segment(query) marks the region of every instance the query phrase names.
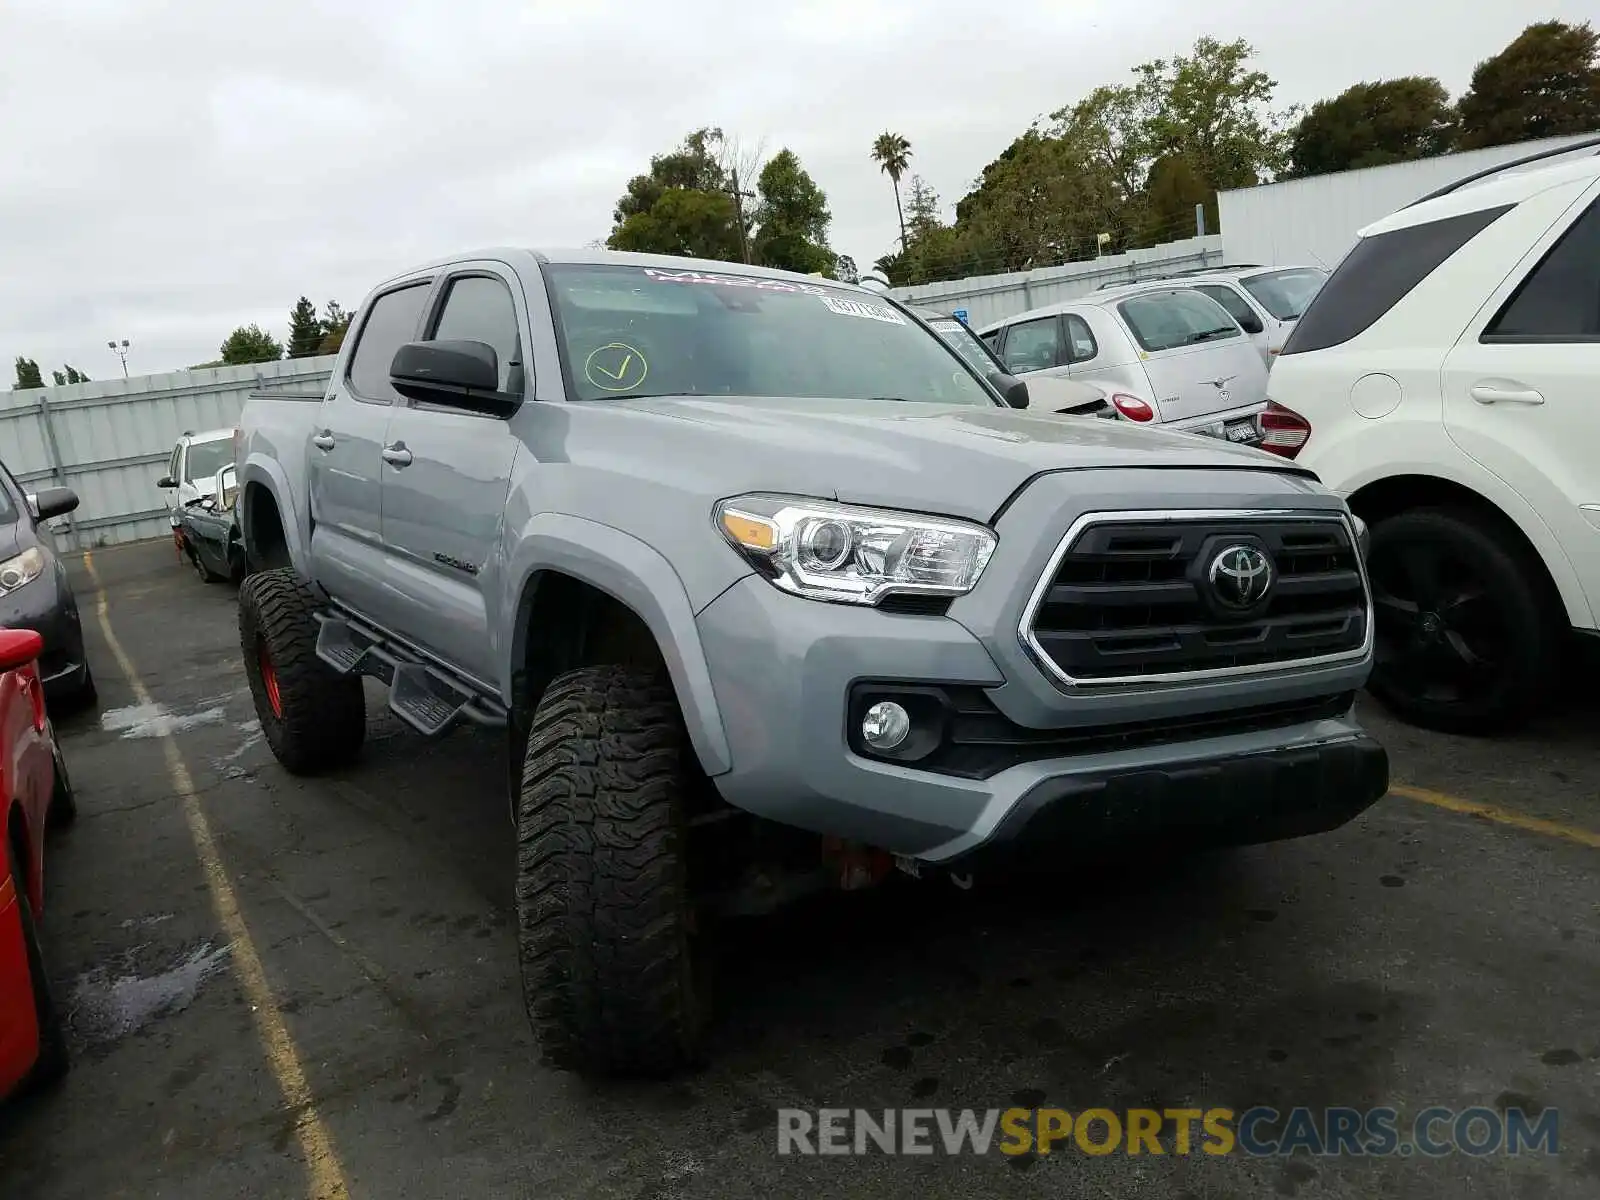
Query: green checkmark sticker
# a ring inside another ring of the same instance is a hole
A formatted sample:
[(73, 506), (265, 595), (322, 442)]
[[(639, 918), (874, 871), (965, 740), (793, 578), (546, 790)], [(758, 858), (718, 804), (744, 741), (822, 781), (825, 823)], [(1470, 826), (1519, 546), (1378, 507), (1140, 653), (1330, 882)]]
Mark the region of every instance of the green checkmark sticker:
[(648, 365), (643, 355), (637, 348), (621, 342), (613, 342), (598, 347), (589, 354), (585, 364), (585, 375), (589, 382), (601, 390), (617, 392), (631, 390), (641, 385), (648, 373)]

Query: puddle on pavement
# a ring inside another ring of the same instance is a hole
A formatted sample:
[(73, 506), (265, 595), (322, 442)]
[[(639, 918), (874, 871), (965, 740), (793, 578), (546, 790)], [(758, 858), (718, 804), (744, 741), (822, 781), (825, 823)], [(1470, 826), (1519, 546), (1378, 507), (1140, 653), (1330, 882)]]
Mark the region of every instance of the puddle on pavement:
[(224, 716), (224, 707), (219, 705), (185, 713), (175, 714), (159, 703), (153, 702), (106, 710), (100, 716), (101, 729), (111, 732), (120, 732), (124, 738), (155, 738), (201, 726), (220, 723)]
[(79, 1039), (89, 1045), (109, 1043), (137, 1032), (158, 1019), (187, 1009), (205, 982), (225, 966), (230, 947), (214, 948), (210, 942), (201, 944), (172, 967), (154, 974), (116, 973), (102, 966), (79, 977), (71, 992), (69, 1024)]

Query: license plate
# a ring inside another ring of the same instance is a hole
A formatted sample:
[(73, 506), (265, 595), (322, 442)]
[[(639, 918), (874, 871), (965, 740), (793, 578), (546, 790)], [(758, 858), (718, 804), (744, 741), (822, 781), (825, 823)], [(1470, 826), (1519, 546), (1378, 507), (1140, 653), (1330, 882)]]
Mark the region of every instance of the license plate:
[(1237, 443), (1249, 443), (1258, 440), (1259, 435), (1255, 421), (1251, 417), (1224, 423), (1224, 435), (1227, 441)]

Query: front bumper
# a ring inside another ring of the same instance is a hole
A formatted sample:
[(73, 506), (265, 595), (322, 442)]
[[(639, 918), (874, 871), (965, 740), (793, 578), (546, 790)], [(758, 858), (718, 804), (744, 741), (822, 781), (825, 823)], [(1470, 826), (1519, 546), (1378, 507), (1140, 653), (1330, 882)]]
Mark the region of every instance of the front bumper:
[(38, 578), (0, 599), (0, 627), (32, 629), (40, 634), (45, 646), (39, 662), (39, 671), (48, 698), (71, 693), (82, 685), (87, 669), (80, 615), (75, 598), (58, 564), (53, 564)]
[[(1092, 725), (1082, 703), (1058, 700), (1053, 730), (1065, 753), (1037, 752), (988, 772), (951, 773), (870, 758), (851, 747), (850, 694), (863, 680), (884, 691), (903, 686), (983, 693), (998, 702), (1010, 686), (981, 642), (951, 617), (894, 614), (796, 599), (751, 576), (721, 595), (700, 616), (700, 630), (734, 760), (732, 769), (714, 779), (723, 798), (735, 807), (791, 826), (852, 839), (927, 862), (956, 862), (990, 844), (1070, 841), (1189, 834), (1233, 842), (1269, 840), (1331, 830), (1372, 804), (1387, 791), (1387, 755), (1349, 715), (1350, 675), (1330, 694), (1317, 674), (1256, 684), (1293, 723), (1252, 717), (1263, 705), (1220, 711), (1213, 725), (1161, 738), (1150, 731), (1183, 724), (1177, 713), (1129, 724), (1091, 698), (1100, 725)], [(1294, 712), (1343, 698), (1336, 714), (1292, 721)], [(996, 703), (988, 719), (1020, 730)], [(1331, 782), (1315, 785), (1305, 782), (1320, 772)]]

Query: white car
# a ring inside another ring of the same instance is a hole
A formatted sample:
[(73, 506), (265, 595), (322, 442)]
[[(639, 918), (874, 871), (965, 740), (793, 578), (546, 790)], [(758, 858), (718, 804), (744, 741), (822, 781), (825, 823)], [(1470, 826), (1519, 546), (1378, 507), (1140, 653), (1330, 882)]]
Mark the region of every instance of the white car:
[(175, 444), (169, 460), (167, 471), (157, 482), (157, 486), (165, 492), (170, 524), (176, 530), (179, 522), (178, 515), (186, 504), (208, 495), (214, 495), (215, 479), (221, 469), (234, 461), (234, 431), (231, 427), (200, 432), (186, 431)]
[[(1270, 372), (1274, 419), (1310, 425), (1296, 459), (1343, 495), (1371, 527), (1370, 571), (1375, 604), (1378, 661), (1369, 687), (1393, 711), (1419, 726), (1484, 734), (1517, 726), (1549, 698), (1570, 630), (1595, 636), (1600, 608), (1600, 160), (1593, 156), (1485, 180), (1484, 171), (1367, 227), (1311, 303)], [(1600, 145), (1599, 137), (1558, 152)]]
[(1291, 265), (1275, 267), (1233, 268), (1187, 271), (1169, 278), (1117, 285), (1104, 285), (1094, 295), (1105, 293), (1118, 296), (1153, 289), (1183, 287), (1198, 291), (1221, 304), (1251, 339), (1268, 364), (1280, 351), (1294, 325), (1329, 275), (1328, 271), (1319, 266)]
[[(1028, 380), (1030, 408), (1070, 416), (1088, 416), (1115, 419), (1117, 415), (1103, 391), (1089, 384), (1061, 378), (1036, 377)], [(1006, 371), (1004, 364), (996, 357), (992, 349), (961, 320), (933, 309), (914, 307), (910, 310), (921, 318), (971, 365), (987, 378)]]
[(1237, 322), (1215, 301), (1191, 289), (1167, 286), (1125, 296), (1097, 294), (1025, 312), (984, 328), (981, 334), (1010, 372), (1030, 381), (1038, 375), (1065, 377), (1101, 388), (1123, 419), (1260, 445), (1263, 433), (1257, 418), (1266, 406), (1267, 367)]

